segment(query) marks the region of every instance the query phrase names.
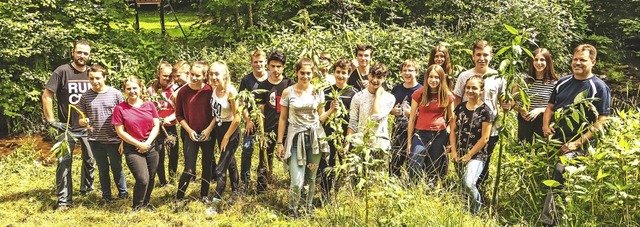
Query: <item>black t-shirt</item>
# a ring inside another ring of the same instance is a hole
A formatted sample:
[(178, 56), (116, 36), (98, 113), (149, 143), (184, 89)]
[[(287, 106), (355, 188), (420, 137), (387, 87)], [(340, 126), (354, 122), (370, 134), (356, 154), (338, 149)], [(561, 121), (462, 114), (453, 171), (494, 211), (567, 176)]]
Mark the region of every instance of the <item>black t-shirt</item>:
[[(348, 125), (349, 111), (352, 98), (357, 92), (352, 87), (348, 87), (345, 91), (339, 98), (345, 106), (346, 112), (341, 118), (345, 120), (342, 125), (343, 133), (346, 135)], [(330, 97), (332, 90), (340, 91), (341, 89), (334, 85), (329, 87), (324, 90), (325, 98), (326, 102), (325, 107), (325, 112), (331, 108), (331, 102), (334, 99)], [(327, 124), (324, 125), (325, 133), (328, 135), (335, 131)]]
[[(492, 122), (494, 121), (491, 109), (484, 103), (474, 110), (470, 110), (466, 108), (467, 101), (462, 102), (455, 108), (454, 113), (456, 117), (455, 122), (457, 127), (456, 144), (458, 155), (459, 158), (467, 154), (479, 140), (482, 136), (482, 122)], [(485, 144), (485, 147), (475, 154), (472, 158), (473, 159), (485, 161), (488, 155)]]
[(264, 105), (264, 132), (276, 132), (278, 125), (279, 116), (281, 108), (280, 99), (283, 91), (288, 87), (294, 84), (294, 82), (284, 77), (281, 82), (277, 84), (272, 84), (268, 79), (262, 82), (258, 85), (257, 90), (266, 90), (267, 92), (260, 93), (256, 94), (256, 98), (260, 98), (255, 103)]
[[(59, 121), (67, 123), (67, 114), (70, 103), (72, 105), (77, 104), (84, 93), (91, 89), (90, 83), (87, 74), (86, 70), (82, 72), (77, 70), (69, 63), (62, 65), (55, 69), (45, 86), (45, 89), (52, 91), (56, 95), (57, 103), (57, 113)], [(79, 115), (75, 110), (71, 110), (70, 122), (70, 129), (75, 131), (85, 129), (79, 125)]]
[[(257, 80), (254, 75), (253, 72), (250, 72), (242, 78), (240, 84), (238, 92), (239, 91), (247, 90), (250, 91), (256, 90), (258, 86), (260, 83), (261, 82)], [(265, 73), (268, 78), (268, 72), (265, 72)]]
[(367, 81), (367, 75), (361, 75), (358, 69), (355, 69), (350, 75), (347, 81), (347, 84), (352, 86), (353, 88), (356, 92), (360, 91), (364, 88), (363, 84), (366, 79)]

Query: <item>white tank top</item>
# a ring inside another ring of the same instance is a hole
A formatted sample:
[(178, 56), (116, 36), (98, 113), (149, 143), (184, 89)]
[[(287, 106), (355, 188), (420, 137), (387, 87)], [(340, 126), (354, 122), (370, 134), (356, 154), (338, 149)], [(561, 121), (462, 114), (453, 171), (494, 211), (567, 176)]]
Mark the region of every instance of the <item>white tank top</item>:
[(231, 108), (230, 103), (228, 99), (228, 91), (225, 93), (223, 97), (218, 98), (216, 94), (216, 89), (218, 89), (214, 87), (211, 101), (212, 111), (212, 115), (216, 120), (218, 122), (229, 122), (233, 120), (234, 119), (234, 115)]

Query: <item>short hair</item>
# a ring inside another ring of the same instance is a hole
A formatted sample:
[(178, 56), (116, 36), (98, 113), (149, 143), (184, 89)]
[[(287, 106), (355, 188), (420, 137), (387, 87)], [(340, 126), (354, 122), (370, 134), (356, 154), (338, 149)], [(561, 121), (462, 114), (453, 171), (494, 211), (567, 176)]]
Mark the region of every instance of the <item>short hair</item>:
[(194, 61), (191, 67), (191, 71), (197, 70), (201, 70), (200, 71), (204, 77), (205, 81), (208, 80), (207, 74), (208, 68), (208, 64), (203, 61)]
[(389, 73), (388, 69), (386, 65), (382, 63), (375, 63), (370, 69), (370, 75), (375, 76), (380, 76), (387, 77)]
[(284, 53), (282, 51), (276, 50), (274, 51), (273, 51), (269, 54), (267, 62), (268, 64), (272, 61), (280, 61), (284, 66), (286, 62), (286, 57)]
[(254, 61), (253, 60), (253, 58), (266, 58), (266, 54), (263, 50), (259, 49), (257, 49), (251, 54), (250, 55), (250, 62)]
[(80, 39), (81, 40), (78, 40), (74, 41), (73, 46), (74, 50), (78, 45), (84, 45), (89, 46), (90, 49), (91, 47), (91, 45), (88, 41)]
[(106, 69), (102, 66), (99, 64), (94, 64), (88, 69), (88, 73), (101, 73), (103, 77), (107, 78), (106, 77), (107, 75), (106, 73)]
[(589, 56), (592, 61), (595, 61), (597, 56), (597, 52), (596, 48), (592, 45), (588, 44), (579, 44), (574, 50), (573, 54), (574, 54), (579, 51), (589, 51)]
[(401, 70), (406, 67), (411, 67), (415, 68), (416, 72), (420, 73), (419, 72), (419, 65), (415, 60), (411, 59), (406, 59), (400, 66)]
[(490, 47), (493, 52), (493, 48), (492, 46), (488, 41), (481, 39), (479, 40), (477, 40), (473, 45), (473, 51), (471, 52), (475, 53), (475, 50), (478, 49), (482, 50), (483, 49), (486, 47)]
[(371, 50), (372, 53), (373, 51), (373, 46), (369, 44), (357, 44), (355, 51), (354, 55), (355, 54), (357, 56), (358, 51), (362, 51)]
[(349, 59), (345, 58), (340, 58), (335, 62), (333, 66), (334, 70), (338, 68), (343, 68), (347, 70), (349, 72), (351, 68), (351, 61)]
[(313, 68), (314, 64), (312, 59), (304, 57), (306, 58), (301, 58), (295, 65), (295, 70), (296, 74), (303, 66), (309, 66)]

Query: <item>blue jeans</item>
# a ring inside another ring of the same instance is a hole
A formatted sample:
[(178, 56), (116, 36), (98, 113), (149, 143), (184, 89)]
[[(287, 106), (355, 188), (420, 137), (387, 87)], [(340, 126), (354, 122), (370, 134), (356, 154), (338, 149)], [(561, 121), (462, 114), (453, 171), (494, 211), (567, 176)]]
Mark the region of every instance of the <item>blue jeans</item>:
[(448, 160), (446, 155), (445, 148), (448, 142), (448, 134), (446, 130), (436, 131), (417, 130), (412, 137), (412, 141), (409, 165), (409, 174), (411, 179), (415, 179), (425, 173), (428, 179), (442, 179), (446, 176)]
[(299, 201), (301, 196), (301, 190), (306, 182), (308, 189), (305, 200), (305, 205), (308, 207), (312, 207), (313, 197), (315, 193), (316, 181), (316, 175), (322, 155), (318, 151), (318, 154), (313, 154), (310, 139), (308, 135), (304, 135), (304, 139), (305, 143), (304, 150), (306, 154), (306, 162), (303, 166), (298, 164), (297, 146), (297, 137), (304, 134), (300, 133), (295, 135), (293, 139), (291, 151), (291, 156), (289, 159), (289, 171), (291, 179), (289, 194), (289, 208), (293, 210), (297, 210)]
[(118, 197), (123, 198), (128, 196), (126, 181), (122, 165), (122, 156), (118, 151), (119, 143), (111, 144), (103, 143), (95, 141), (89, 141), (90, 146), (98, 168), (100, 185), (103, 198), (108, 199), (112, 199), (112, 195), (110, 185), (110, 176), (109, 167), (113, 173), (113, 179), (116, 185), (118, 192)]
[(478, 213), (482, 206), (482, 199), (476, 183), (480, 176), (483, 170), (484, 161), (480, 160), (472, 159), (465, 165), (459, 163), (456, 165), (456, 169), (460, 177), (466, 193), (463, 194), (466, 199), (469, 208), (472, 213)]
[[(93, 190), (94, 175), (93, 174), (95, 167), (94, 165), (95, 161), (88, 142), (87, 134), (87, 130), (84, 129), (80, 131), (69, 131), (68, 141), (71, 154), (66, 155), (58, 158), (58, 164), (56, 170), (56, 195), (58, 199), (58, 206), (64, 206), (69, 205), (72, 201), (72, 190), (73, 192), (71, 171), (73, 151), (76, 145), (76, 141), (73, 138), (77, 139), (81, 146), (81, 152), (82, 163), (80, 183), (80, 192), (85, 193)], [(58, 137), (58, 141), (62, 141), (64, 138), (64, 133)]]

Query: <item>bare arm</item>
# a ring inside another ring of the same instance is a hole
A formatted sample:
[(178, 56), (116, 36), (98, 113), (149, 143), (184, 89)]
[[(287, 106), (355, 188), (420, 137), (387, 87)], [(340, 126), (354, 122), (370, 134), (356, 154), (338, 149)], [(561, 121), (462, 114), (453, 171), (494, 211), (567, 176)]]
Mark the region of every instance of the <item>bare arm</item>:
[(154, 126), (151, 131), (149, 135), (149, 136), (145, 142), (146, 143), (150, 145), (155, 139), (159, 133), (161, 122), (160, 124), (159, 118), (153, 118), (153, 122)]
[(44, 89), (43, 92), (42, 97), (43, 113), (46, 121), (49, 123), (56, 121), (56, 120), (53, 113), (53, 101), (54, 93), (48, 89)]
[(125, 125), (115, 125), (115, 129), (118, 136), (125, 142), (129, 144), (133, 145), (139, 149), (145, 147), (145, 144), (132, 137), (129, 133), (125, 131), (124, 126)]
[(412, 99), (411, 106), (411, 108), (409, 116), (409, 120), (407, 130), (407, 156), (411, 155), (410, 154), (412, 142), (412, 138), (414, 133), (415, 123), (417, 115), (418, 104), (417, 101), (416, 101)]
[(455, 122), (456, 118), (456, 116), (452, 114), (449, 123), (450, 130), (449, 139), (451, 156), (453, 160), (454, 161), (458, 161), (458, 157), (456, 145), (457, 141), (457, 126)]
[(549, 103), (546, 108), (543, 116), (543, 120), (542, 129), (545, 137), (547, 137), (551, 136), (555, 133), (554, 129), (549, 127), (551, 120), (554, 114), (553, 107), (554, 109), (554, 104)]

